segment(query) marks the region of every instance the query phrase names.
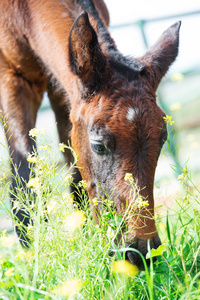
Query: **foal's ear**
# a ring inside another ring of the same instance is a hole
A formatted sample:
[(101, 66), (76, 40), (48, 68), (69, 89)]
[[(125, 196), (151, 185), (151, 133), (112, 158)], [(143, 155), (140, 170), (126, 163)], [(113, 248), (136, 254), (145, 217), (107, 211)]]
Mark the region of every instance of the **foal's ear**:
[(179, 43), (179, 31), (181, 24), (181, 22), (177, 22), (166, 30), (161, 36), (159, 39), (141, 59), (145, 66), (144, 71), (146, 69), (149, 78), (153, 88), (156, 90), (160, 81), (176, 58), (178, 53)]
[(72, 72), (80, 78), (85, 88), (91, 93), (99, 90), (100, 88), (105, 69), (106, 60), (100, 48), (95, 30), (94, 30), (89, 21), (88, 14), (84, 11), (75, 21), (72, 27), (69, 38), (69, 59), (70, 65)]

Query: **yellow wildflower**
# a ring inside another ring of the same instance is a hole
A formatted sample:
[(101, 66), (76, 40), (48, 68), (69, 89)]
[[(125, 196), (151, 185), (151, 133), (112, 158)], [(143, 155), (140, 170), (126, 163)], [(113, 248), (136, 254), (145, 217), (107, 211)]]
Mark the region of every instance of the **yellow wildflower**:
[(19, 207), (20, 203), (19, 201), (15, 201), (12, 208), (15, 209)]
[(100, 225), (96, 225), (95, 228), (96, 231), (101, 232), (102, 232), (102, 229), (98, 226)]
[(30, 188), (35, 188), (39, 187), (40, 182), (39, 184), (39, 178), (37, 177), (33, 178), (31, 178), (27, 184), (27, 187)]
[(41, 134), (45, 133), (46, 130), (40, 130), (36, 128), (34, 128), (29, 131), (29, 136), (34, 138), (35, 137), (39, 135), (37, 134)]
[(73, 181), (73, 179), (72, 175), (67, 175), (69, 176), (66, 176), (64, 180), (66, 183), (67, 184), (71, 184)]
[(66, 240), (70, 243), (73, 243), (75, 241), (75, 237), (71, 237)]
[(15, 239), (14, 241), (14, 236), (12, 235), (6, 236), (4, 232), (3, 234), (0, 238), (0, 239), (2, 246), (7, 247), (11, 247), (14, 245)]
[(188, 172), (184, 167), (183, 172), (183, 173), (178, 176), (178, 180), (182, 181), (183, 180), (184, 180)]
[(29, 136), (34, 137), (36, 137), (38, 133), (38, 130), (35, 128), (31, 129), (29, 132)]
[(121, 274), (125, 275), (129, 277), (133, 277), (137, 275), (139, 271), (139, 270), (137, 266), (130, 263), (129, 261), (125, 260), (121, 260), (117, 261), (114, 261), (112, 264), (112, 271), (115, 273)]
[(178, 180), (184, 180), (186, 176), (187, 175), (183, 173), (178, 176)]
[(25, 261), (23, 260), (28, 261), (31, 253), (32, 256), (32, 260), (31, 258), (32, 261), (34, 257), (33, 251), (32, 253), (30, 250), (27, 251), (23, 249), (20, 249), (17, 253), (15, 257), (17, 260), (21, 260)]
[(149, 202), (147, 201), (143, 201), (143, 207), (148, 206), (149, 206)]
[(126, 181), (133, 181), (133, 177), (132, 173), (126, 173), (124, 179)]
[(172, 120), (172, 116), (165, 115), (167, 116), (165, 117), (163, 117), (163, 118), (165, 122), (170, 124), (171, 125), (175, 122), (173, 121)]
[(81, 187), (83, 187), (85, 190), (87, 188), (87, 184), (85, 180), (81, 180), (83, 181), (80, 181), (78, 185)]
[(71, 193), (69, 196), (69, 198), (71, 202), (75, 202), (76, 200), (76, 199), (75, 195)]
[(113, 202), (110, 198), (108, 198), (104, 200), (105, 204), (109, 207), (111, 207)]
[(72, 214), (71, 214), (66, 217), (64, 223), (65, 228), (71, 231), (75, 231), (76, 229), (81, 227), (84, 224), (86, 219), (85, 214), (85, 213), (79, 210), (74, 211)]
[(75, 294), (79, 292), (82, 286), (80, 280), (78, 279), (72, 279), (63, 283), (63, 285), (57, 287), (52, 291), (54, 294), (58, 294), (65, 297), (68, 297)]
[(63, 143), (59, 143), (59, 150), (64, 153), (65, 151), (66, 145)]
[(96, 206), (98, 205), (98, 199), (96, 197), (92, 199), (92, 201), (95, 207)]
[(149, 204), (148, 200), (145, 201), (142, 197), (138, 197), (137, 200), (136, 204), (137, 202), (137, 207), (140, 208), (149, 206)]
[(7, 177), (6, 173), (5, 173), (1, 175), (0, 179), (1, 181), (5, 181), (7, 178)]
[(7, 270), (5, 273), (6, 278), (7, 277), (11, 277), (13, 275), (14, 267), (12, 267), (8, 269)]
[(28, 153), (27, 161), (30, 163), (36, 163), (37, 161), (37, 157), (35, 155), (29, 154)]

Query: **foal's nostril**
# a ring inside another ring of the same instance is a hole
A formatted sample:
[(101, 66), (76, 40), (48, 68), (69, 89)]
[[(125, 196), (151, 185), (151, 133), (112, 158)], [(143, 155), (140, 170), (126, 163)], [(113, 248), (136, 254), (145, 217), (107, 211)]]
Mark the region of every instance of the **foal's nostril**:
[[(145, 266), (144, 265), (143, 260), (139, 253), (132, 251), (127, 251), (126, 254), (126, 259), (130, 261), (130, 262), (138, 267), (141, 271), (145, 270)], [(148, 267), (150, 264), (150, 259), (146, 259), (145, 256), (147, 255), (143, 255), (147, 265)], [(153, 257), (153, 262), (157, 261), (156, 260), (156, 257)]]
[[(133, 243), (131, 245), (130, 242), (128, 246), (130, 249), (130, 251), (127, 251), (125, 255), (127, 260), (129, 260), (132, 264), (137, 265), (137, 266), (140, 270), (144, 270), (144, 265), (143, 260), (141, 256), (138, 252), (134, 251), (134, 249), (138, 250), (142, 255), (144, 258), (147, 264), (148, 267), (150, 263), (150, 260), (145, 258), (148, 251), (148, 241), (146, 240), (139, 239), (135, 239)], [(150, 247), (156, 249), (162, 244), (158, 235), (155, 235), (150, 241)], [(156, 259), (154, 256), (153, 261), (153, 262), (157, 260)]]
[(127, 251), (126, 254), (126, 259), (130, 261), (132, 264), (137, 266), (140, 270), (144, 270), (144, 266), (141, 256), (140, 257), (139, 253), (135, 252), (132, 250), (131, 251)]

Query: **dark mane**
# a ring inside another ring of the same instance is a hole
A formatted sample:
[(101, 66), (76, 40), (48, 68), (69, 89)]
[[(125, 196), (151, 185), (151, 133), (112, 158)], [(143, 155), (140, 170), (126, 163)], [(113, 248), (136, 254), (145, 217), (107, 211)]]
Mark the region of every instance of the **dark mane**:
[(98, 33), (103, 39), (105, 41), (109, 51), (109, 62), (112, 67), (117, 71), (123, 75), (127, 77), (128, 81), (131, 81), (135, 76), (137, 74), (144, 68), (144, 65), (136, 59), (128, 57), (123, 56), (116, 48), (114, 43), (107, 29), (99, 16), (98, 12), (95, 8), (94, 4), (92, 0), (77, 0), (77, 4), (79, 4), (83, 10), (85, 10), (94, 17), (97, 22), (98, 26)]
[(143, 63), (134, 58), (130, 57), (123, 56), (121, 53), (115, 50), (116, 51), (110, 51), (110, 55), (109, 60), (110, 66), (116, 70), (119, 73), (124, 76), (129, 80), (127, 81), (132, 81), (144, 68), (145, 67)]

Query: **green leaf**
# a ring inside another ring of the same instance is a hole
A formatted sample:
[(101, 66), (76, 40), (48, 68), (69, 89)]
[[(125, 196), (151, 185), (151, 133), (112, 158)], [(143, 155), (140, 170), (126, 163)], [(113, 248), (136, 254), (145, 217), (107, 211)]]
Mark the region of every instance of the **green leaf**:
[(146, 259), (151, 258), (149, 257), (154, 257), (162, 255), (163, 252), (166, 246), (167, 245), (163, 244), (161, 245), (156, 249), (152, 248), (150, 251), (150, 254), (149, 251), (146, 255)]

